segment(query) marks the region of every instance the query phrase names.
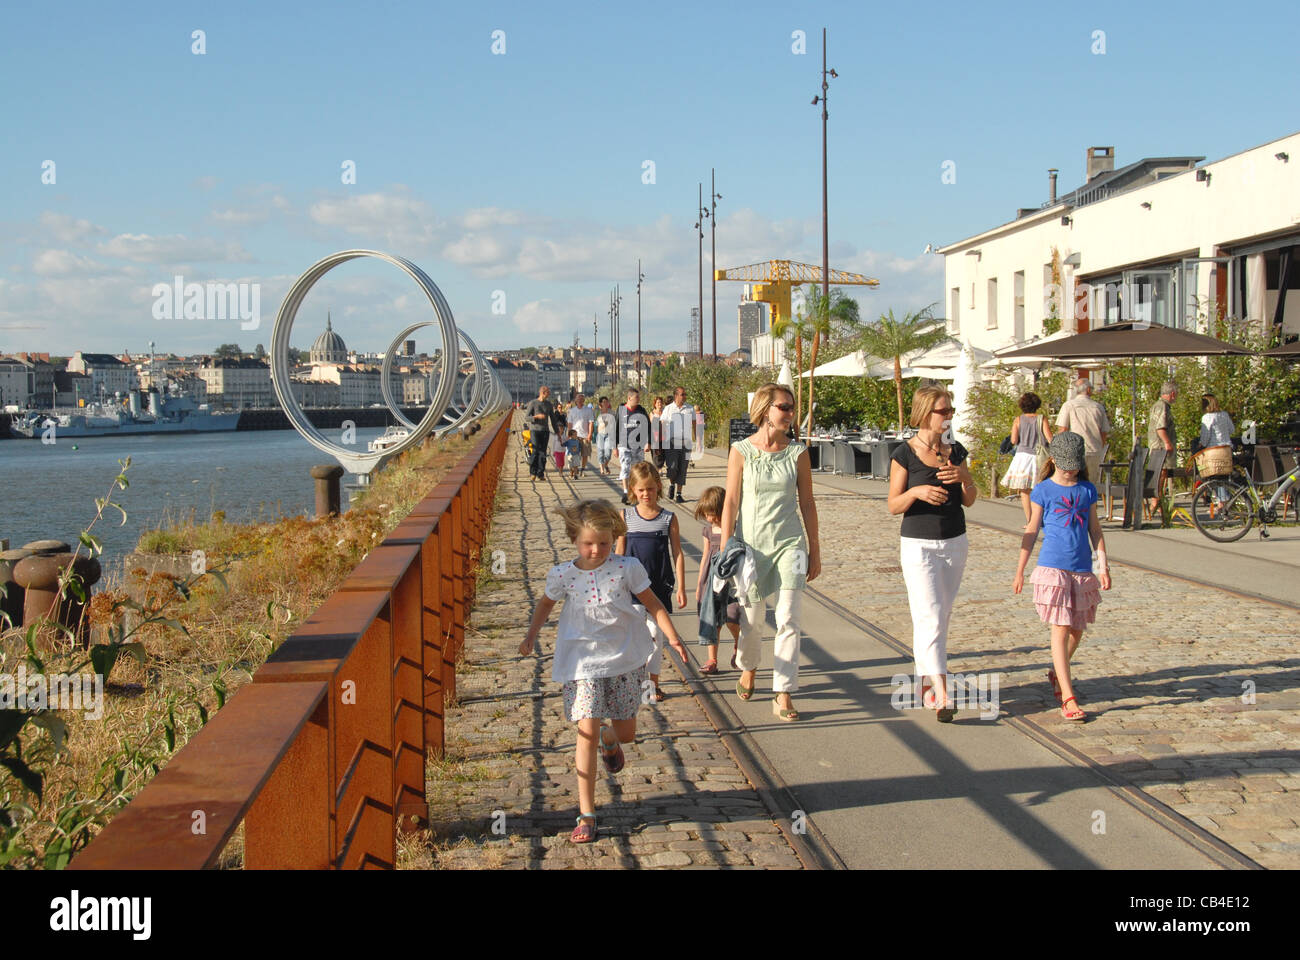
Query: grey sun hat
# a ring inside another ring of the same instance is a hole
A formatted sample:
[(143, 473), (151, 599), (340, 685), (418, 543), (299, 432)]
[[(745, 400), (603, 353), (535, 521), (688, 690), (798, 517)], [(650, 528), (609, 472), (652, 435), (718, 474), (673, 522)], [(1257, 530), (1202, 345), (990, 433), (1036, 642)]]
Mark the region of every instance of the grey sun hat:
[(1066, 470), (1082, 470), (1085, 466), (1085, 444), (1083, 436), (1072, 432), (1064, 431), (1055, 435), (1049, 444), (1049, 454), (1057, 469)]

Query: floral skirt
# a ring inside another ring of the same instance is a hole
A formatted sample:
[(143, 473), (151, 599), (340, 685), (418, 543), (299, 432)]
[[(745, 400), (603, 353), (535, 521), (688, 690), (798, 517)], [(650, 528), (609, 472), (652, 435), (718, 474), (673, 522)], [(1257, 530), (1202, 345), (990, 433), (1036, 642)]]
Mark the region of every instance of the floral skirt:
[(614, 677), (583, 679), (563, 683), (563, 692), (565, 712), (568, 721), (575, 722), (582, 719), (608, 719), (615, 720), (630, 719), (635, 716), (642, 702), (643, 688), (647, 681), (647, 673), (644, 665), (630, 672)]
[(1031, 491), (1037, 480), (1037, 461), (1034, 453), (1026, 452), (1017, 452), (1014, 456), (1008, 470), (1000, 482), (1002, 486), (1010, 490), (1021, 491)]
[(1100, 581), (1093, 573), (1069, 571), (1039, 565), (1035, 567), (1029, 579), (1034, 586), (1033, 601), (1043, 622), (1052, 625), (1061, 625), (1080, 631), (1095, 620), (1096, 609), (1100, 602)]

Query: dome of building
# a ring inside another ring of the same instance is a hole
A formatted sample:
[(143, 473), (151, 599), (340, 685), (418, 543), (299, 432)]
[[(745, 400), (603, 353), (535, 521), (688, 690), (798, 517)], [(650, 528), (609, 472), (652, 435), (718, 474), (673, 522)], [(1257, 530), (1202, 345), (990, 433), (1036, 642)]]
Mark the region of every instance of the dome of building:
[(309, 352), (310, 364), (333, 363), (341, 364), (347, 362), (348, 352), (345, 344), (342, 338), (332, 330), (332, 323), (328, 312), (326, 330), (316, 339)]

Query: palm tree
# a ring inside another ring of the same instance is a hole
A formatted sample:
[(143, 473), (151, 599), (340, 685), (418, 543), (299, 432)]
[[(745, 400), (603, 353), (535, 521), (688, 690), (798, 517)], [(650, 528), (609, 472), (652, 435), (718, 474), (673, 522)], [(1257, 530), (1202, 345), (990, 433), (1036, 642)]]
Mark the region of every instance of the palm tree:
[(794, 317), (784, 316), (774, 321), (772, 325), (772, 335), (783, 340), (789, 348), (793, 344), (796, 355), (796, 369), (794, 373), (795, 386), (794, 393), (796, 404), (795, 428), (797, 432), (802, 421), (801, 412), (803, 357), (803, 342), (811, 338), (811, 324), (800, 310)]
[(810, 411), (814, 411), (814, 375), (819, 347), (823, 339), (829, 341), (833, 335), (839, 336), (856, 330), (859, 325), (858, 304), (839, 288), (829, 290), (829, 299), (824, 299), (820, 289), (812, 284), (810, 291), (805, 297), (812, 334), (811, 356), (809, 361), (808, 398)]
[(906, 313), (901, 320), (895, 318), (892, 309), (881, 315), (877, 321), (863, 328), (857, 340), (863, 352), (881, 360), (893, 359), (899, 425), (900, 431), (904, 425), (901, 362), (903, 356), (920, 352), (952, 340), (948, 334), (943, 320), (930, 314), (932, 306), (914, 313)]

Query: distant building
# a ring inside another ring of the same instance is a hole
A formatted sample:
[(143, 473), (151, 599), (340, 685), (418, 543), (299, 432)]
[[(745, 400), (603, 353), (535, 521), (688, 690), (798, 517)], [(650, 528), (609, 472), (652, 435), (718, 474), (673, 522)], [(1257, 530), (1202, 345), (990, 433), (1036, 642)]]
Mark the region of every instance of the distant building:
[(340, 389), (337, 383), (295, 376), (290, 378), (290, 387), (295, 400), (302, 408), (320, 408), (339, 407)]
[(765, 328), (764, 305), (759, 302), (744, 302), (739, 305), (738, 312), (738, 341), (740, 349), (752, 354), (751, 343), (753, 338), (764, 332)]
[(318, 337), (309, 350), (309, 361), (312, 365), (323, 364), (342, 364), (348, 362), (348, 350), (342, 338), (332, 330), (332, 321), (328, 312), (326, 329)]
[(503, 357), (488, 357), (487, 361), (501, 378), (504, 387), (514, 402), (524, 402), (536, 398), (539, 389), (540, 375), (536, 365), (519, 359), (507, 359)]
[(269, 364), (253, 358), (220, 358), (206, 357), (201, 362), (196, 372), (198, 377), (204, 381), (209, 403), (235, 409), (279, 406), (272, 386)]
[(70, 373), (66, 371), (55, 371), (52, 376), (53, 406), (64, 408), (80, 407), (98, 398), (93, 388), (92, 378), (85, 374)]
[(35, 386), (33, 365), (12, 357), (0, 357), (0, 406), (11, 405), (24, 408), (30, 404)]
[(95, 397), (111, 398), (117, 394), (124, 396), (134, 387), (133, 369), (118, 358), (108, 354), (86, 353), (78, 351), (68, 360), (67, 372), (88, 375), (91, 379), (93, 392)]
[(764, 333), (751, 338), (751, 361), (754, 367), (778, 367), (785, 359), (785, 344), (783, 340), (776, 338), (770, 333)]

